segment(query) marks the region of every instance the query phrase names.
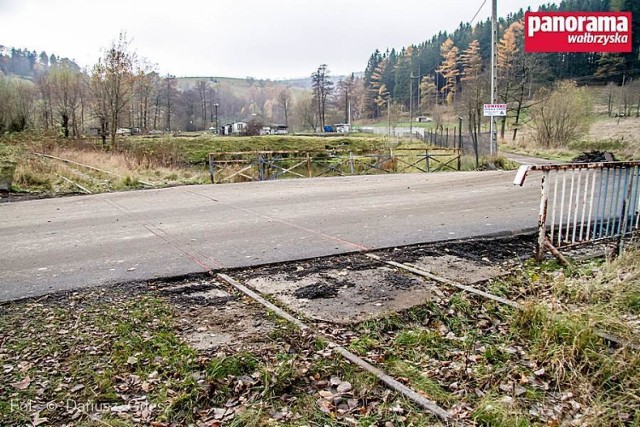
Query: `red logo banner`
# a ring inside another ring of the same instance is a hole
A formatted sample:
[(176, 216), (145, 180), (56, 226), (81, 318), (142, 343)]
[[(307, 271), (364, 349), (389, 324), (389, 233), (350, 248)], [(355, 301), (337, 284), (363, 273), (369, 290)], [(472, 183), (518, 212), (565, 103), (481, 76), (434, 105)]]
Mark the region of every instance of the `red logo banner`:
[(632, 16), (630, 12), (526, 12), (524, 28), (525, 34), (525, 52), (631, 52), (632, 48)]

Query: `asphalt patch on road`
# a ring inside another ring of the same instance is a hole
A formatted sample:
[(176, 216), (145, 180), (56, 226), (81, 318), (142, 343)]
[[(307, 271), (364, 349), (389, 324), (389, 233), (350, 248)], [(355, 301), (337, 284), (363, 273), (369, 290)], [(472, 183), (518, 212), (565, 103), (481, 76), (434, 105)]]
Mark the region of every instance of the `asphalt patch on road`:
[[(384, 261), (371, 259), (363, 254), (355, 253), (265, 266), (235, 271), (230, 275), (261, 293), (272, 297), (304, 316), (317, 320), (338, 323), (352, 323), (384, 316), (392, 312), (399, 312), (425, 303), (438, 295), (440, 284), (388, 265)], [(497, 238), (433, 243), (381, 250), (376, 252), (382, 259), (410, 264), (444, 278), (466, 284), (475, 284), (505, 274), (511, 266), (530, 256), (536, 238), (531, 235)]]
[(283, 272), (268, 275), (255, 275), (242, 281), (262, 293), (277, 299), (283, 304), (306, 317), (321, 321), (337, 323), (352, 323), (383, 316), (390, 313), (404, 310), (429, 301), (434, 296), (433, 283), (388, 266), (380, 266), (375, 268), (359, 269), (321, 269), (312, 269), (306, 272), (298, 271), (293, 275)]
[(400, 263), (413, 263), (424, 257), (441, 257), (447, 255), (452, 255), (464, 260), (474, 261), (479, 264), (492, 265), (519, 262), (532, 256), (537, 237), (534, 233), (492, 238), (479, 238), (454, 241), (430, 243), (382, 250), (377, 252)]

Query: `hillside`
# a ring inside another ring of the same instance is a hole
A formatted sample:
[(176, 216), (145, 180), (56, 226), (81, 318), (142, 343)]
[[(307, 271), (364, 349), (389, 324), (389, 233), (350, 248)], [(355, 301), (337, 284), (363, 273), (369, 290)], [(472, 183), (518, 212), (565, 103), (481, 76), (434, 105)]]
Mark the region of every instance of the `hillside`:
[[(471, 53), (472, 43), (477, 43), (476, 47), (480, 62), (478, 76), (488, 82), (487, 73), (491, 48), (491, 24), (489, 19), (475, 23), (463, 22), (452, 32), (442, 31), (425, 41), (401, 48), (383, 51), (377, 50), (371, 54), (363, 77), (368, 96), (366, 108), (371, 116), (381, 116), (380, 105), (386, 105), (387, 97), (407, 109), (412, 98), (418, 104), (449, 103), (448, 97), (465, 90), (457, 90), (463, 79), (464, 58)], [(551, 53), (537, 54), (525, 53), (522, 21), (525, 13), (523, 9), (498, 19), (499, 55), (512, 58), (511, 64), (503, 64), (503, 70), (499, 70), (499, 76), (511, 74), (507, 69), (526, 62), (527, 74), (519, 77), (528, 79), (529, 91), (565, 79), (575, 80), (582, 84), (615, 82), (620, 85), (623, 79), (640, 75), (640, 3), (636, 0), (563, 0), (558, 3), (550, 3), (538, 9), (542, 11), (631, 11), (633, 15), (632, 26), (632, 52), (628, 54), (578, 53)], [(411, 75), (418, 76), (422, 79), (411, 87), (410, 80)], [(446, 67), (444, 53), (451, 53)], [(430, 99), (423, 103), (425, 94), (429, 94)], [(511, 102), (506, 94), (502, 102)], [(505, 87), (504, 81), (497, 85)]]
[(7, 47), (0, 44), (0, 75), (21, 77), (27, 79), (32, 80), (48, 71), (50, 67), (60, 64), (66, 64), (72, 69), (76, 71), (80, 71), (80, 67), (71, 59), (53, 54), (49, 55), (44, 51), (39, 53), (34, 50), (32, 51), (26, 48)]

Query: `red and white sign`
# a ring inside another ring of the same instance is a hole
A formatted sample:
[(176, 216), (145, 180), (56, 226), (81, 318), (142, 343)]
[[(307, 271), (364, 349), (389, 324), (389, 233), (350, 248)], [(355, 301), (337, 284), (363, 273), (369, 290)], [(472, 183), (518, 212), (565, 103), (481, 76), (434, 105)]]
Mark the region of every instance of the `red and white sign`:
[(501, 117), (506, 116), (507, 110), (507, 104), (484, 104), (483, 107), (485, 117)]
[(630, 12), (526, 12), (524, 28), (525, 34), (525, 52), (632, 52), (632, 16)]

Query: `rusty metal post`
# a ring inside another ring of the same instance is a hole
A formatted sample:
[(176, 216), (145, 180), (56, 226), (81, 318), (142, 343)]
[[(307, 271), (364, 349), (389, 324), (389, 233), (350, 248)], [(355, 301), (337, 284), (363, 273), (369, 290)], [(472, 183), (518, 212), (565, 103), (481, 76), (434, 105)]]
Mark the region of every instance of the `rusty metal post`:
[(350, 174), (353, 175), (355, 174), (355, 164), (354, 157), (352, 151), (350, 151), (349, 154), (349, 160)]
[(209, 170), (211, 182), (213, 184), (215, 184), (215, 178), (214, 180), (215, 172), (215, 165), (214, 160), (211, 154), (210, 153), (208, 157), (209, 163)]
[(619, 222), (618, 256), (622, 255), (624, 248), (624, 238), (627, 233), (629, 208), (631, 201), (632, 193), (634, 185), (634, 178), (636, 174), (637, 168), (627, 168), (627, 176), (625, 180), (626, 187), (625, 196), (622, 202), (621, 216)]
[(545, 247), (545, 242), (547, 239), (546, 230), (548, 199), (548, 188), (549, 170), (544, 170), (541, 183), (541, 197), (538, 224), (538, 238), (535, 257), (540, 262), (543, 258)]
[(259, 154), (257, 158), (258, 166), (258, 181), (262, 181), (266, 179), (265, 174), (265, 160), (262, 154)]

